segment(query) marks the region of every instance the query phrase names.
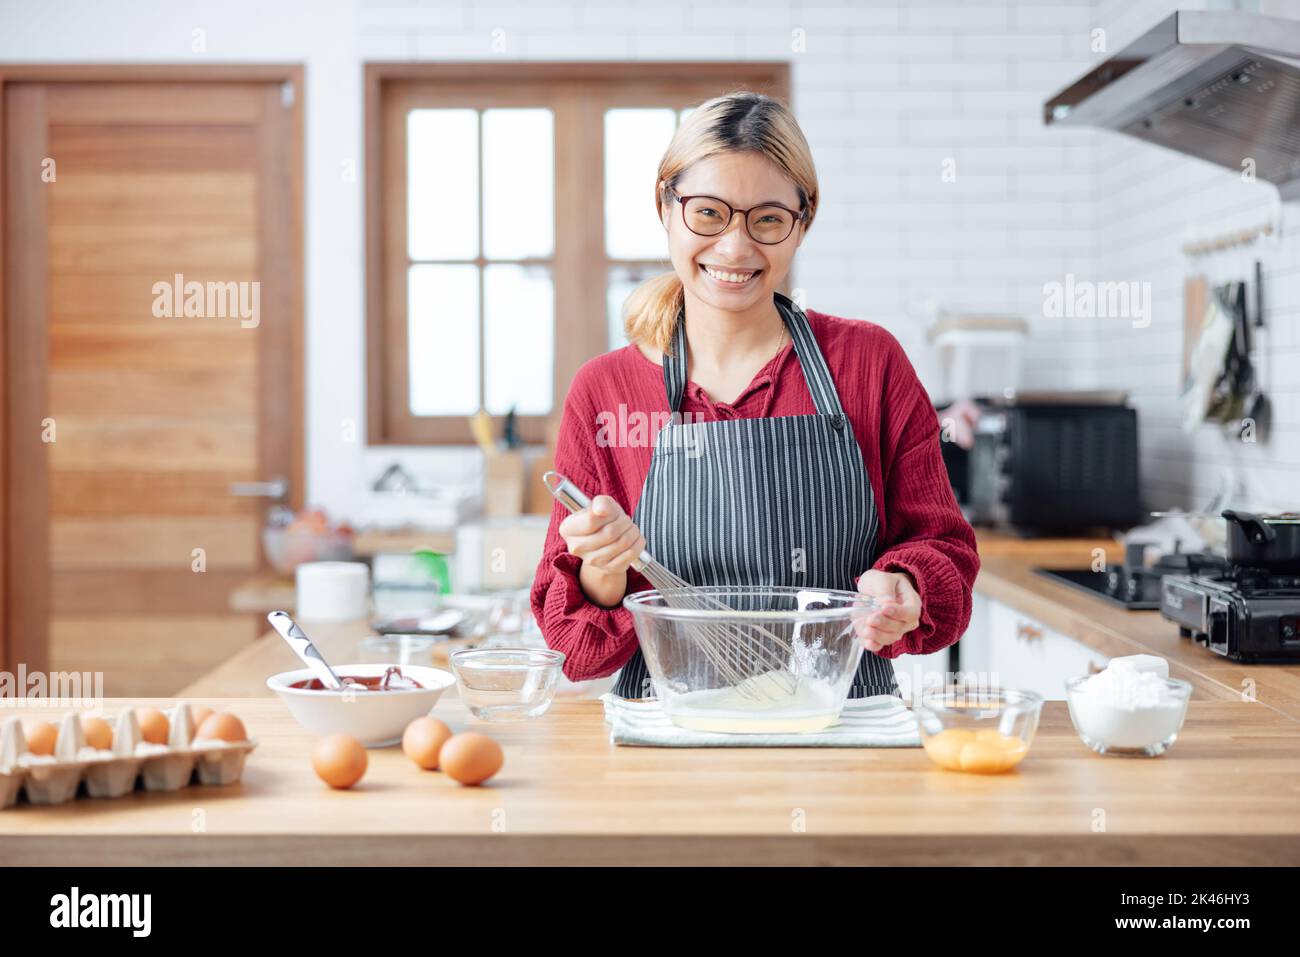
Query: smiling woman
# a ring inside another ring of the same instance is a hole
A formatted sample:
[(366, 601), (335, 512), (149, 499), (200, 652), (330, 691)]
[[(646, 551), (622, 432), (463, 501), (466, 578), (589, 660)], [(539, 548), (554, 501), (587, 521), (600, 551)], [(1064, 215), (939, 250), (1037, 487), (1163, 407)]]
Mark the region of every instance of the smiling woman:
[[(902, 653), (928, 654), (954, 643), (968, 624), (977, 559), (973, 532), (958, 508), (942, 462), (935, 410), (898, 343), (883, 328), (803, 309), (779, 292), (815, 214), (820, 193), (810, 149), (790, 111), (776, 99), (746, 91), (711, 99), (691, 111), (657, 166), (655, 200), (674, 270), (637, 287), (624, 307), (629, 344), (580, 368), (566, 399), (554, 467), (597, 495), (590, 506), (570, 515), (557, 505), (532, 592), (533, 609), (549, 645), (566, 653), (565, 672), (574, 679), (601, 677), (621, 668), (615, 694), (647, 698), (655, 693), (623, 597), (650, 584), (631, 566), (646, 548), (674, 573), (692, 584), (858, 589), (877, 598), (878, 609), (858, 630), (865, 649), (849, 696), (898, 695), (890, 659)], [(671, 415), (651, 441), (614, 443), (599, 425), (614, 409)]]

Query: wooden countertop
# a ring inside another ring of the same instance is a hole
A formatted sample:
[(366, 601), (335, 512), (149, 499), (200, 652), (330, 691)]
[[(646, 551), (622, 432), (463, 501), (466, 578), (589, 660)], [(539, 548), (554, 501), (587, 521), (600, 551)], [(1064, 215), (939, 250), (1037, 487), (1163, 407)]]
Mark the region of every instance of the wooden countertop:
[[(314, 777), (308, 758), (311, 740), (277, 700), (201, 700), (237, 712), (258, 742), (239, 784), (159, 794), (140, 792), (113, 801), (81, 798), (57, 807), (16, 806), (0, 812), (0, 864), (289, 864), (914, 864), (1294, 865), (1300, 863), (1300, 818), (1293, 803), (1300, 788), (1300, 740), (1291, 721), (1273, 711), (1240, 701), (1193, 701), (1180, 740), (1158, 759), (1105, 758), (1091, 753), (1074, 734), (1063, 702), (1047, 702), (1031, 753), (1016, 771), (991, 777), (939, 770), (920, 749), (670, 749), (617, 747), (609, 743), (598, 701), (560, 700), (545, 717), (526, 723), (484, 726), (506, 749), (505, 769), (486, 787), (462, 788), (438, 773), (420, 771), (395, 748), (370, 751), (370, 772), (353, 792), (332, 792)], [(455, 700), (442, 700), (434, 712), (457, 728), (477, 725)], [(49, 719), (51, 708), (27, 709)]]
[(1105, 549), (1109, 561), (1122, 561), (1122, 548), (1115, 542), (1098, 539), (1067, 539), (1023, 540), (992, 533), (979, 534), (981, 565), (975, 591), (1006, 604), (1109, 657), (1141, 653), (1158, 655), (1169, 660), (1170, 675), (1192, 683), (1194, 699), (1241, 701), (1252, 696), (1257, 704), (1300, 723), (1300, 666), (1269, 664), (1252, 665), (1233, 662), (1179, 635), (1178, 625), (1162, 617), (1159, 611), (1129, 611), (1036, 574), (1035, 567), (1091, 568), (1095, 549)]

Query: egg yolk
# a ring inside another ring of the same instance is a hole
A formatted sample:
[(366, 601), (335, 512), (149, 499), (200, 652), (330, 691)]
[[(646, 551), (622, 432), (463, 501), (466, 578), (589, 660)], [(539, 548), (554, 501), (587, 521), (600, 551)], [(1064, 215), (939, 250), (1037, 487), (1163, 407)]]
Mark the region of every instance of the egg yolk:
[(1019, 737), (1003, 735), (993, 729), (970, 730), (966, 729), (946, 729), (938, 734), (925, 739), (923, 743), (925, 749), (935, 763), (946, 769), (980, 773), (1000, 773), (1015, 767), (1027, 753), (1027, 746)]

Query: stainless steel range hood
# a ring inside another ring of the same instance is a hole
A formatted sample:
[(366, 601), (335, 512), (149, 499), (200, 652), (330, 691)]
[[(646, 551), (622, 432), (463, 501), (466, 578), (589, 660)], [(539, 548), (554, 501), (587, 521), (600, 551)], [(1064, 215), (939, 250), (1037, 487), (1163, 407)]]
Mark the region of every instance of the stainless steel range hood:
[(1175, 13), (1044, 104), (1044, 123), (1105, 127), (1241, 172), (1247, 159), (1254, 161), (1255, 176), (1277, 184), (1283, 200), (1300, 199), (1300, 21), (1238, 11), (1187, 11)]

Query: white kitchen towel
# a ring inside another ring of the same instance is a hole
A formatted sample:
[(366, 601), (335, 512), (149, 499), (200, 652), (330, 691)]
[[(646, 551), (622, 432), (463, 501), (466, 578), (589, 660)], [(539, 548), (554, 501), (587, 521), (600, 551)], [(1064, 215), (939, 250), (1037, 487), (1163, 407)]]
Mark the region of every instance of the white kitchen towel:
[(761, 734), (707, 732), (684, 729), (672, 724), (657, 699), (629, 700), (607, 693), (601, 697), (612, 743), (619, 745), (670, 747), (917, 747), (921, 745), (916, 719), (900, 698), (889, 694), (847, 700), (837, 724), (818, 732)]

